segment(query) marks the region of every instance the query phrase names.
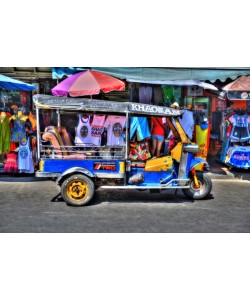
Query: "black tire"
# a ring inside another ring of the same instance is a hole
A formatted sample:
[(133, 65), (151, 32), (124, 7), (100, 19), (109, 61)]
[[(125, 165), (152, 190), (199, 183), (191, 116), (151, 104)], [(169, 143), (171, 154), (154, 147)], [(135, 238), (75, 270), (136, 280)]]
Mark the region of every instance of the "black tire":
[(190, 199), (199, 200), (203, 199), (211, 192), (212, 188), (212, 182), (210, 177), (206, 174), (200, 171), (197, 171), (196, 174), (200, 187), (197, 190), (194, 186), (194, 182), (192, 178), (190, 184), (191, 187), (188, 189), (182, 189), (183, 192), (186, 197)]
[(92, 180), (86, 176), (81, 174), (76, 174), (69, 177), (64, 180), (61, 186), (61, 194), (66, 203), (67, 203), (72, 206), (81, 206), (85, 205), (90, 202), (94, 195), (95, 188), (94, 184)]

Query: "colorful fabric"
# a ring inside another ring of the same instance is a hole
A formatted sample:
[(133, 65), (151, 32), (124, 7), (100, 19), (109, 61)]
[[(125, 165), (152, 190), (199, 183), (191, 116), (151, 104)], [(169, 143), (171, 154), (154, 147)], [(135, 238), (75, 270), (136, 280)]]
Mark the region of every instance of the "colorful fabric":
[(6, 115), (5, 116), (1, 114), (0, 119), (0, 154), (3, 152), (9, 152), (10, 150), (10, 138), (11, 134), (10, 123), (9, 124), (10, 117)]
[(170, 107), (172, 103), (176, 102), (179, 104), (181, 103), (182, 91), (182, 87), (178, 86), (162, 86), (163, 98), (163, 104), (166, 106)]
[(195, 132), (196, 142), (199, 147), (199, 150), (196, 156), (199, 157), (206, 159), (207, 157), (209, 147), (210, 131), (210, 127), (206, 128), (207, 129), (202, 129), (201, 125), (195, 125)]
[(28, 117), (21, 114), (20, 116), (14, 116), (13, 121), (13, 126), (11, 129), (11, 138), (10, 140), (14, 142), (25, 141), (26, 141), (26, 129), (25, 124)]
[(141, 141), (149, 137), (150, 137), (151, 133), (150, 133), (148, 121), (146, 117), (130, 117), (130, 139), (131, 141), (136, 133), (136, 139), (137, 141)]
[(6, 163), (4, 165), (4, 172), (9, 173), (17, 173), (18, 171), (17, 157), (17, 153), (13, 151), (12, 151), (8, 153), (6, 153)]
[(234, 114), (229, 119), (229, 120), (233, 126), (230, 138), (236, 140), (244, 141), (250, 139), (250, 133), (249, 135), (248, 125), (250, 122), (250, 116), (246, 114), (242, 115)]
[(37, 122), (35, 117), (32, 113), (31, 111), (28, 116), (29, 120), (31, 124), (31, 128), (32, 130), (36, 130), (37, 128)]
[(122, 146), (124, 145), (123, 130), (125, 126), (126, 122), (126, 117), (124, 116), (119, 116), (109, 115), (106, 120), (104, 126), (106, 129), (107, 127), (107, 146)]
[(227, 154), (225, 163), (229, 163), (229, 164), (238, 168), (249, 168), (250, 166), (250, 146), (243, 147), (241, 146), (236, 145), (234, 146), (229, 148)]
[(130, 152), (129, 157), (133, 160), (146, 160), (150, 158), (151, 158), (151, 156), (148, 142), (146, 140), (145, 142), (137, 143), (131, 143), (130, 146)]

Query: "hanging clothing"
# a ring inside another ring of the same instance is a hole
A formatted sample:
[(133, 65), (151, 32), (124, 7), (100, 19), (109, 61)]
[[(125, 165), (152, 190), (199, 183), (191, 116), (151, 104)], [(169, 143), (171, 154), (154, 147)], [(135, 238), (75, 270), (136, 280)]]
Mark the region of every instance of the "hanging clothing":
[(97, 146), (100, 146), (101, 144), (101, 136), (104, 128), (104, 124), (106, 116), (104, 115), (95, 115), (94, 114), (93, 119), (91, 126), (91, 143), (92, 143)]
[(163, 98), (163, 104), (166, 106), (170, 107), (172, 103), (177, 102), (180, 106), (182, 95), (182, 87), (176, 86), (162, 86)]
[(78, 123), (76, 129), (75, 142), (76, 146), (78, 144), (90, 144), (91, 142), (91, 128), (90, 119), (90, 115), (85, 115), (79, 114), (78, 117)]
[(189, 110), (184, 110), (184, 113), (183, 113), (181, 118), (179, 118), (180, 123), (183, 129), (187, 135), (190, 140), (194, 139), (193, 138), (194, 128), (195, 123), (194, 120), (193, 112)]
[(131, 84), (129, 90), (130, 102), (139, 102), (139, 96), (138, 89), (135, 84)]
[(158, 86), (157, 86), (153, 88), (153, 104), (156, 105), (163, 105), (163, 95), (162, 88)]
[(210, 135), (210, 127), (209, 127), (205, 129), (202, 128), (201, 125), (195, 125), (195, 141), (199, 148), (199, 150), (196, 155), (198, 157), (200, 157), (206, 159), (207, 157), (209, 147)]
[(107, 127), (107, 146), (123, 146), (124, 144), (124, 139), (122, 134), (126, 123), (126, 118), (125, 116), (121, 116), (109, 115), (106, 120), (104, 126), (106, 129)]
[(17, 157), (17, 153), (13, 151), (8, 152), (10, 153), (6, 153), (6, 163), (4, 165), (4, 172), (9, 173), (17, 173), (18, 171)]
[(21, 142), (19, 143), (18, 160), (18, 168), (20, 173), (34, 173), (34, 167), (33, 163), (32, 154), (30, 146), (29, 137), (25, 143)]
[(141, 86), (139, 89), (139, 102), (142, 103), (147, 104), (151, 104), (153, 91), (151, 86)]
[(231, 133), (230, 138), (234, 140), (246, 141), (246, 140), (250, 139), (250, 136), (248, 128), (248, 124), (250, 124), (250, 116), (246, 114), (241, 115), (237, 114), (233, 114), (229, 119), (229, 120), (233, 126)]
[(150, 130), (149, 128), (148, 121), (146, 117), (130, 117), (130, 140), (133, 140), (134, 135), (136, 132), (136, 139), (137, 141), (141, 141), (151, 136)]
[(31, 111), (28, 116), (29, 120), (31, 124), (31, 130), (36, 130), (37, 128), (37, 122), (35, 117)]
[(9, 124), (10, 117), (1, 113), (0, 118), (0, 154), (3, 152), (9, 152), (10, 150), (10, 138), (11, 134), (10, 123)]
[(13, 120), (13, 126), (11, 129), (11, 139), (9, 139), (13, 142), (18, 142), (23, 140), (24, 142), (26, 139), (26, 129), (25, 124), (28, 117), (23, 115), (24, 114), (19, 114), (21, 115), (16, 115), (9, 118)]

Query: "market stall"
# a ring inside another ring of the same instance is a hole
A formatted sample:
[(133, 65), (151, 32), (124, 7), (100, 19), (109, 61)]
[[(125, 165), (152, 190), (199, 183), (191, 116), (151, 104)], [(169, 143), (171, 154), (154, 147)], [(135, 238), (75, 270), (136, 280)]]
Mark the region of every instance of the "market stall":
[(34, 173), (33, 159), (35, 140), (36, 120), (31, 108), (31, 97), (28, 92), (35, 90), (35, 86), (0, 74), (0, 173), (9, 173), (13, 174), (20, 173)]

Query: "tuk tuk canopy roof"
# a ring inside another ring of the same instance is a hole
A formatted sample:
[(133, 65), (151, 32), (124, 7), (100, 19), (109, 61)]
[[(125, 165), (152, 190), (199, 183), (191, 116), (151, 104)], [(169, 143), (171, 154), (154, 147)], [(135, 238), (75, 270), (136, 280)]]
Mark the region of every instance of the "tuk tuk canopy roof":
[(152, 105), (145, 104), (139, 103), (121, 102), (101, 100), (92, 99), (84, 98), (78, 98), (62, 97), (38, 94), (33, 96), (33, 102), (37, 109), (49, 109), (70, 110), (100, 112), (127, 113), (136, 114), (170, 116), (180, 116), (184, 111), (180, 109), (176, 109), (168, 107)]

